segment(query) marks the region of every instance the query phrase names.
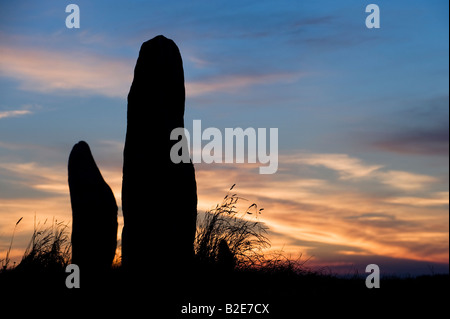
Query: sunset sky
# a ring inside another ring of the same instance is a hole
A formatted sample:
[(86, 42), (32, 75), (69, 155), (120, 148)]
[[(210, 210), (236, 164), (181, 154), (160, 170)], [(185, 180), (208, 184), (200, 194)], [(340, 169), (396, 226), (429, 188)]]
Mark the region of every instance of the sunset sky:
[[(441, 0), (307, 1), (124, 1), (120, 4), (110, 1), (57, 1), (2, 1), (0, 5), (0, 259), (4, 259), (16, 221), (24, 216), (17, 228), (12, 253), (16, 261), (20, 259), (31, 236), (35, 214), (38, 221), (53, 220), (72, 221), (67, 176), (67, 159), (74, 144), (82, 139), (88, 142), (105, 179), (114, 191), (119, 208), (121, 204), (122, 155), (126, 129), (127, 97), (140, 45), (160, 33), (177, 42), (183, 58), (187, 92), (185, 122), (190, 131), (194, 120), (201, 119), (203, 127), (232, 128), (279, 128), (279, 171), (273, 175), (260, 175), (256, 164), (196, 164), (200, 213), (221, 201), (233, 183), (239, 195), (266, 209), (259, 219), (267, 224), (273, 249), (304, 258), (312, 257), (309, 265), (317, 267), (327, 266), (339, 273), (363, 272), (367, 264), (379, 264), (382, 273), (417, 274), (448, 271), (449, 251), (449, 3)], [(381, 29), (367, 29), (365, 7), (371, 3), (377, 3), (381, 10)], [(66, 4), (78, 4), (81, 12), (80, 29), (66, 29)]]

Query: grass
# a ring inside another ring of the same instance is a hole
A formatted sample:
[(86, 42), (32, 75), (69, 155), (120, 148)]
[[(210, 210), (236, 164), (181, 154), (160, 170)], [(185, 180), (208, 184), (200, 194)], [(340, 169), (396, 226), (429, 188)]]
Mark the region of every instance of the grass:
[(47, 220), (42, 224), (35, 225), (33, 233), (30, 242), (20, 263), (17, 267), (20, 269), (62, 270), (70, 263), (71, 257), (71, 248), (70, 237), (68, 228), (68, 224), (55, 220), (49, 225), (47, 225)]
[[(236, 266), (239, 269), (260, 265), (264, 258), (263, 249), (270, 247), (270, 241), (266, 236), (267, 230), (267, 226), (257, 219), (263, 210), (258, 208), (257, 204), (252, 204), (243, 212), (237, 211), (237, 205), (239, 200), (246, 200), (237, 196), (237, 194), (227, 194), (221, 203), (211, 210), (206, 212), (203, 219), (198, 222), (197, 231), (194, 248), (197, 259), (201, 262), (209, 264), (219, 263), (221, 243), (226, 243), (235, 260)], [(235, 187), (233, 186), (230, 191)]]
[(71, 257), (71, 249), (69, 229), (67, 224), (53, 220), (51, 224), (47, 224), (47, 220), (42, 223), (35, 224), (33, 233), (31, 237), (30, 241), (20, 262), (17, 266), (9, 267), (10, 259), (9, 255), (13, 242), (15, 230), (22, 218), (15, 225), (10, 245), (5, 258), (2, 262), (2, 267), (0, 274), (10, 271), (31, 272), (43, 272), (62, 271), (70, 263)]
[(7, 251), (6, 256), (4, 259), (0, 260), (2, 266), (1, 269), (2, 271), (6, 271), (10, 263), (10, 251), (11, 251), (14, 239), (15, 232), (18, 225), (22, 220), (23, 218), (22, 216), (16, 223), (14, 227), (13, 232), (11, 238), (10, 244)]

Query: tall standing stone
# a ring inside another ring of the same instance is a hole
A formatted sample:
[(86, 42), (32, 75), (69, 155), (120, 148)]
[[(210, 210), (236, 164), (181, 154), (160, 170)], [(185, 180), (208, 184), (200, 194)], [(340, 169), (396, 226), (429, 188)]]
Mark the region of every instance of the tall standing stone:
[(176, 264), (186, 266), (193, 257), (193, 244), (195, 236), (197, 212), (197, 194), (194, 168), (192, 162), (175, 164), (171, 161), (170, 150), (177, 141), (169, 140), (172, 129), (184, 127), (185, 94), (183, 64), (179, 49), (173, 41), (160, 35), (142, 44), (134, 73), (134, 79), (128, 97), (128, 121), (124, 155), (122, 201), (124, 220), (124, 227), (122, 235), (122, 262), (125, 267), (163, 271)]
[(75, 145), (70, 154), (68, 166), (69, 184), (73, 218), (72, 225), (72, 263), (77, 264), (80, 268), (80, 272), (87, 273), (88, 270), (103, 271), (111, 267), (115, 254), (117, 243), (117, 213), (118, 209), (115, 198), (111, 189), (104, 180), (95, 162), (88, 144), (82, 141)]

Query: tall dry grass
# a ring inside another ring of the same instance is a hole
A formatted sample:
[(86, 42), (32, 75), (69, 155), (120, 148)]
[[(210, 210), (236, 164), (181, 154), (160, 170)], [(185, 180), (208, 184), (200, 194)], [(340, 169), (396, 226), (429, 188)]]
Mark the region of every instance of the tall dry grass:
[(220, 204), (205, 213), (203, 218), (198, 221), (197, 231), (194, 248), (197, 259), (202, 263), (211, 264), (215, 264), (219, 261), (221, 242), (226, 242), (232, 255), (234, 256), (236, 269), (258, 265), (264, 260), (264, 249), (270, 247), (270, 242), (267, 236), (267, 226), (262, 222), (258, 218), (263, 209), (258, 209), (257, 204), (251, 204), (245, 211), (238, 211), (237, 206), (238, 202), (246, 199), (239, 197), (235, 193), (231, 194), (235, 185), (233, 186)]
[(71, 257), (71, 244), (68, 224), (63, 222), (58, 222), (57, 220), (53, 220), (51, 224), (47, 224), (47, 220), (42, 224), (35, 224), (34, 230), (30, 241), (22, 259), (17, 268), (18, 269), (49, 270), (59, 270), (63, 269), (70, 263)]
[(14, 240), (16, 229), (19, 223), (22, 221), (23, 217), (21, 217), (16, 223), (14, 227), (13, 232), (11, 238), (10, 244), (7, 250), (5, 258), (0, 260), (1, 266), (0, 271), (6, 271), (11, 261), (10, 256), (10, 254)]

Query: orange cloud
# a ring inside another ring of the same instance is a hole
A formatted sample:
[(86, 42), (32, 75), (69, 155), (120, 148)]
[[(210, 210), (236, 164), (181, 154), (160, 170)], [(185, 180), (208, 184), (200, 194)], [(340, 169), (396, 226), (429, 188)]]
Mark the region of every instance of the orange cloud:
[(449, 204), (449, 192), (437, 192), (439, 193), (433, 194), (429, 197), (412, 197), (414, 196), (406, 197), (387, 198), (385, 201), (389, 203), (403, 205), (419, 207), (428, 207), (441, 206), (445, 206)]
[(99, 94), (112, 97), (126, 97), (131, 83), (133, 72), (133, 61), (120, 60), (107, 57), (68, 52), (61, 52), (32, 48), (25, 48), (0, 45), (0, 53), (2, 57), (0, 64), (0, 75), (18, 80), (22, 89), (41, 92), (62, 92), (66, 91), (83, 92), (89, 94)]
[(438, 178), (430, 176), (400, 171), (386, 171), (378, 174), (378, 178), (380, 178), (381, 182), (396, 188), (406, 190), (419, 190), (429, 185), (438, 181)]

